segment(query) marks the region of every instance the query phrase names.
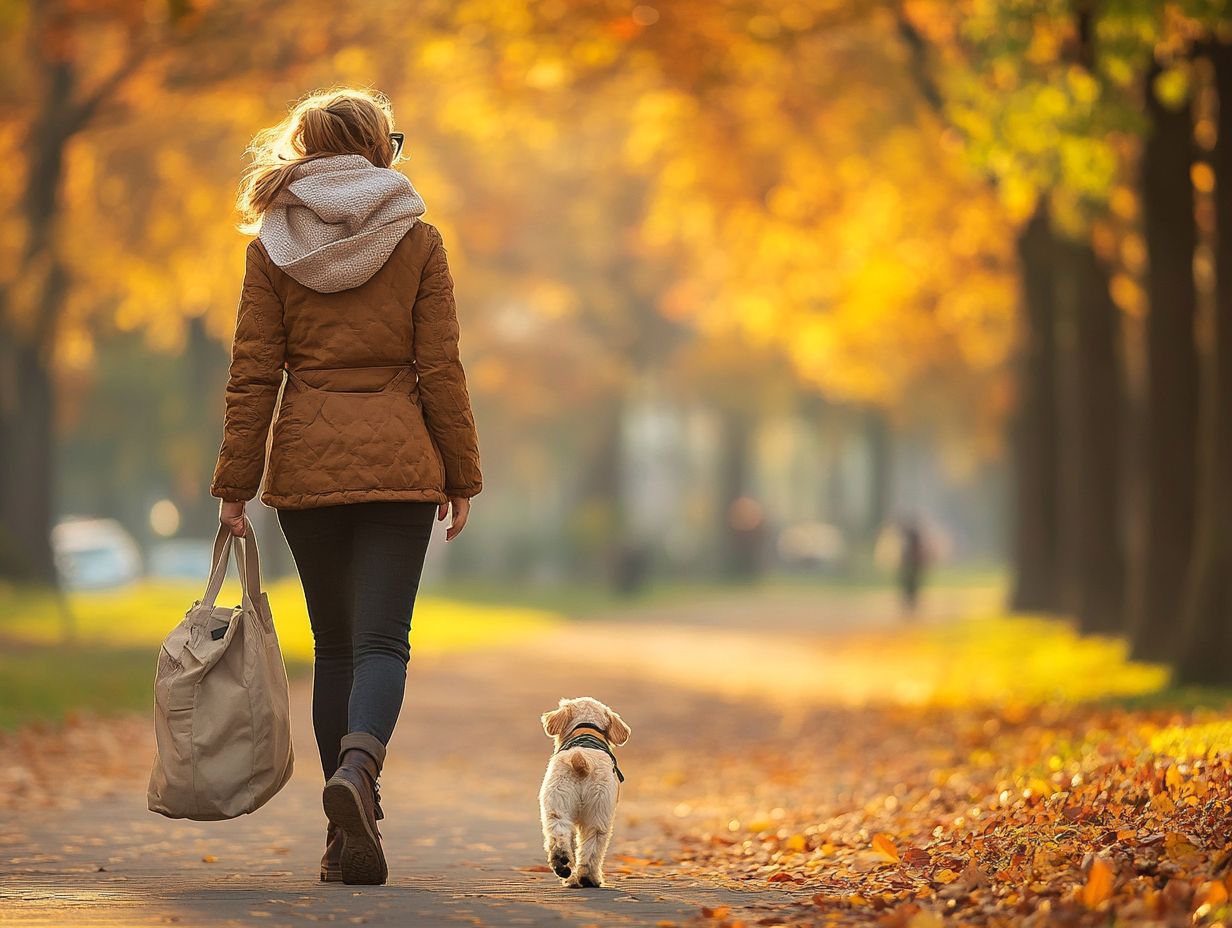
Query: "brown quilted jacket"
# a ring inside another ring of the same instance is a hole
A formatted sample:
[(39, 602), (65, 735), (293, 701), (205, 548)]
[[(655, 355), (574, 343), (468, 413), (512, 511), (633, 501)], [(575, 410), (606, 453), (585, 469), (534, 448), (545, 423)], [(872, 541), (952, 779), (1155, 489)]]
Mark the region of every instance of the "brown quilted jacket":
[(262, 502), (274, 508), (296, 509), (377, 500), (433, 501), (476, 496), (482, 487), (476, 432), (458, 349), (458, 330), (451, 278), (440, 233), (431, 225), (415, 221), (381, 268), (360, 286), (326, 294), (302, 285), (274, 264), (260, 239), (249, 244), (227, 387), (224, 434), (212, 483), (212, 495), (232, 501), (255, 497), (265, 473)]

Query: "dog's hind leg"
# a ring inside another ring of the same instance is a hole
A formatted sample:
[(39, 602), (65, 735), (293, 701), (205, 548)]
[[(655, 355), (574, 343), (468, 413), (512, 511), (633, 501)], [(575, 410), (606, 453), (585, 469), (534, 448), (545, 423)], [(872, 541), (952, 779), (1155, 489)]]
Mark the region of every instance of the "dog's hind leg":
[(562, 879), (569, 878), (573, 869), (574, 854), (573, 849), (573, 825), (559, 817), (555, 812), (545, 811), (542, 821), (548, 863), (556, 875)]
[(603, 863), (611, 837), (610, 829), (599, 828), (591, 825), (585, 825), (580, 830), (581, 839), (577, 858), (576, 877), (577, 885), (583, 887), (602, 887), (604, 883)]

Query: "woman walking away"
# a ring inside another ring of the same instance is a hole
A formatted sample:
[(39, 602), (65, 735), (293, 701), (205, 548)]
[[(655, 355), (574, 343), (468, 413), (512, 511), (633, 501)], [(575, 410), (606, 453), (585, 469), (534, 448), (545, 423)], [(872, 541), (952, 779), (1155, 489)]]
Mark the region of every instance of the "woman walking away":
[[(426, 207), (405, 176), (391, 168), (403, 146), (385, 97), (363, 91), (343, 90), (312, 95), (298, 104), (282, 123), (258, 135), (251, 149), (255, 160), (242, 182), (238, 203), (245, 233), (259, 232), (248, 246), (227, 388), (224, 434), (211, 490), (221, 501), (220, 520), (239, 536), (245, 533), (244, 506), (265, 479), (261, 501), (276, 510), (302, 582), (315, 644), (313, 723), (326, 781), (322, 801), (329, 821), (321, 880), (383, 884), (388, 874), (376, 821), (382, 818), (377, 783), (403, 699), (412, 612), (433, 520), (452, 514), (446, 541), (461, 533), (481, 481), (476, 433), (459, 353), (453, 286), (440, 233), (421, 219)], [(264, 458), (272, 419), (268, 469)]]

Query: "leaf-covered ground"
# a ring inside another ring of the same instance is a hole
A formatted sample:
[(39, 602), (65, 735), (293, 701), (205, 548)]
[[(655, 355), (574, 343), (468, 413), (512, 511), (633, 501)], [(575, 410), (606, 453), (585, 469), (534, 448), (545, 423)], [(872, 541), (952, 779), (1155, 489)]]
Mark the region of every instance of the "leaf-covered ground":
[(1190, 924), (1195, 919), (1222, 917), (1231, 881), (1228, 871), (1230, 775), (1231, 724), (1208, 713), (1047, 707), (1009, 713), (951, 710), (866, 711), (811, 715), (804, 732), (757, 746), (754, 755), (722, 761), (704, 775), (709, 787), (678, 807), (672, 852), (663, 862), (678, 875), (747, 887), (761, 883), (800, 890), (799, 906), (756, 915), (777, 924), (879, 924), (923, 928), (951, 918), (960, 924), (1006, 925), (1105, 924), (1113, 912), (1119, 924)]
[[(1213, 924), (1232, 914), (1232, 724), (1225, 692), (1167, 692), (1162, 670), (1125, 663), (1119, 641), (1077, 639), (1065, 624), (1045, 620), (1005, 619), (912, 629), (900, 635), (849, 635), (828, 640), (825, 664), (844, 668), (803, 689), (814, 705), (787, 708), (781, 728), (703, 760), (687, 771), (664, 771), (660, 789), (687, 792), (666, 827), (674, 842), (665, 856), (648, 843), (638, 864), (731, 886), (772, 885), (799, 893), (795, 906), (709, 911), (702, 916), (719, 924), (873, 924), (922, 928), (941, 924), (1006, 925)], [(783, 678), (770, 673), (764, 691), (783, 699)], [(838, 678), (853, 684), (823, 696)]]
[[(899, 628), (886, 615), (853, 632), (841, 614), (818, 613), (815, 629), (778, 606), (751, 632), (747, 605), (553, 626), (480, 651), (429, 656), (412, 668), (407, 704), (383, 787), (393, 882), (376, 895), (338, 893), (312, 883), (320, 824), (304, 684), (298, 684), (295, 711), (301, 764), (288, 790), (250, 820), (202, 826), (166, 823), (144, 812), (142, 800), (150, 746), (144, 718), (23, 731), (0, 738), (0, 883), (19, 888), (13, 924), (56, 924), (56, 906), (73, 904), (73, 925), (108, 924), (93, 908), (96, 896), (125, 902), (125, 924), (156, 924), (171, 909), (193, 911), (195, 924), (302, 924), (312, 921), (505, 925), (876, 925), (930, 928), (940, 925), (1185, 925), (1218, 923), (1228, 905), (1232, 776), (1232, 721), (1225, 693), (1171, 693), (1160, 669), (1127, 665), (1117, 642), (1077, 639), (1064, 625), (1044, 620), (987, 619)], [(635, 734), (620, 754), (628, 776), (608, 865), (610, 891), (569, 894), (542, 867), (534, 800), (547, 749), (537, 716), (560, 696), (582, 693), (607, 699), (628, 718)]]

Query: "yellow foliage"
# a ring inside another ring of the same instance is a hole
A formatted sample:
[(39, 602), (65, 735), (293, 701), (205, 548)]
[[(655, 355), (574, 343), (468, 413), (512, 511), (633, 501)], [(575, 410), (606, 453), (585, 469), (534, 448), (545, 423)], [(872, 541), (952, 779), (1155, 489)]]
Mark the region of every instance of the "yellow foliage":
[[(1079, 635), (1071, 625), (1058, 619), (990, 615), (945, 624), (863, 632), (856, 630), (803, 647), (795, 637), (788, 647), (772, 634), (757, 642), (745, 634), (714, 629), (701, 638), (683, 634), (665, 639), (663, 650), (629, 649), (611, 653), (609, 658), (677, 684), (738, 699), (753, 696), (783, 705), (900, 706), (940, 708), (994, 707), (1006, 718), (1021, 718), (1034, 706), (1083, 703), (1157, 693), (1169, 684), (1167, 668), (1129, 661), (1123, 640)], [(1036, 796), (1050, 797), (1059, 788), (1044, 775), (1033, 774), (1021, 784)], [(694, 658), (684, 666), (673, 656), (685, 647)]]
[[(145, 582), (123, 590), (73, 593), (68, 596), (77, 641), (115, 647), (150, 647), (152, 652), (202, 591), (196, 586), (178, 582)], [(422, 595), (416, 607), (411, 637), (412, 648), (429, 652), (448, 651), (506, 641), (547, 629), (560, 620), (558, 616), (545, 610), (464, 603)], [(62, 620), (50, 595), (0, 590), (0, 635), (14, 640), (42, 644), (55, 644), (63, 640)], [(312, 661), (312, 638), (302, 591), (296, 579), (282, 579), (266, 586), (283, 654), (288, 661)], [(219, 604), (238, 602), (241, 593), (237, 582), (229, 579), (218, 599)]]
[[(205, 315), (210, 333), (225, 339), (234, 317), (244, 243), (233, 231), (232, 199), (244, 144), (299, 91), (315, 83), (382, 81), (411, 136), (409, 172), (446, 230), (467, 307), (506, 303), (515, 288), (558, 327), (541, 340), (570, 345), (563, 322), (583, 314), (593, 337), (575, 349), (585, 369), (623, 361), (583, 356), (628, 343), (629, 305), (649, 306), (710, 336), (747, 338), (790, 359), (800, 380), (839, 401), (927, 407), (924, 385), (949, 397), (971, 429), (1002, 414), (1016, 300), (1015, 229), (1052, 190), (1061, 221), (1080, 228), (1093, 203), (1106, 203), (1124, 220), (1138, 209), (1124, 178), (1127, 131), (1108, 122), (1107, 88), (1071, 59), (1072, 17), (1030, 12), (1030, 5), (912, 0), (902, 7), (929, 44), (944, 105), (941, 116), (922, 104), (893, 19), (869, 5), (845, 4), (841, 30), (822, 27), (841, 5), (788, 3), (736, 16), (730, 4), (687, 4), (675, 29), (649, 4), (618, 15), (585, 5), (463, 1), (415, 18), (393, 16), (381, 4), (352, 11), (344, 42), (316, 2), (277, 12), (262, 33), (298, 37), (276, 82), (243, 75), (194, 88), (151, 69), (133, 80), (124, 118), (81, 132), (69, 147), (64, 188), (64, 254), (91, 316), (109, 313), (120, 330), (145, 330), (151, 344), (171, 352), (180, 347), (186, 317)], [(23, 125), (0, 123), (0, 151), (14, 167), (0, 183), (0, 202), (13, 207), (21, 195)], [(1171, 103), (1189, 94), (1189, 71), (1176, 66), (1159, 75), (1158, 90)], [(0, 255), (16, 254), (24, 231), (11, 208), (0, 222)], [(1129, 312), (1141, 312), (1142, 297), (1131, 276), (1118, 276), (1115, 298)], [(1158, 30), (1111, 17), (1106, 26), (1141, 45)], [(59, 354), (65, 365), (88, 365), (90, 355), (80, 338)], [(479, 386), (500, 393), (512, 380), (491, 364)], [(510, 347), (497, 331), (481, 346), (504, 358)], [(1132, 61), (1109, 57), (1107, 72), (1134, 74)], [(976, 68), (966, 53), (987, 43), (989, 59)], [(551, 386), (519, 392), (529, 410)], [(471, 339), (492, 320), (477, 309)], [(1142, 267), (1132, 247), (1125, 252), (1130, 275)]]
[(1183, 105), (1189, 96), (1191, 88), (1191, 76), (1187, 67), (1175, 66), (1164, 70), (1156, 76), (1153, 87), (1154, 93), (1164, 105), (1173, 108), (1178, 108)]
[(1232, 721), (1212, 721), (1186, 726), (1170, 726), (1163, 728), (1151, 735), (1149, 743), (1152, 752), (1181, 761), (1201, 760), (1214, 755), (1232, 753)]

